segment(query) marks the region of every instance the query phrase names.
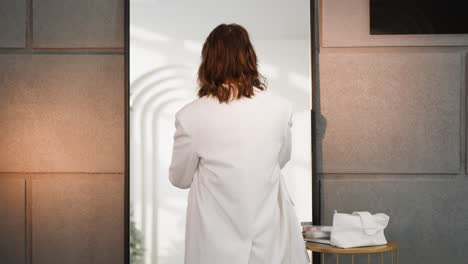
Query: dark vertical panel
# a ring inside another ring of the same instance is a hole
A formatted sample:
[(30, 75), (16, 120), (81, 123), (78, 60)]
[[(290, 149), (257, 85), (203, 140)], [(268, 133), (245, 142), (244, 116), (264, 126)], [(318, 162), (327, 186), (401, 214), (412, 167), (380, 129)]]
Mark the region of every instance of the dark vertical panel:
[(0, 263), (5, 264), (18, 264), (25, 263), (25, 183), (25, 179), (5, 179), (5, 175), (0, 175), (0, 188)]
[(129, 11), (130, 0), (125, 0), (124, 2), (125, 13), (124, 18), (124, 50), (125, 48), (124, 65), (125, 69), (124, 76), (124, 86), (125, 90), (124, 95), (124, 107), (125, 137), (125, 161), (124, 200), (124, 207), (125, 211), (124, 216), (124, 246), (125, 250), (124, 255), (124, 264), (130, 264), (130, 70), (129, 51), (130, 47), (129, 24), (129, 16), (130, 10)]
[(468, 52), (465, 52), (464, 57), (463, 64), (464, 62), (464, 82), (461, 91), (462, 91), (461, 95), (462, 117), (463, 115), (462, 122), (463, 133), (461, 139), (464, 140), (462, 148), (461, 157), (462, 155), (462, 161), (464, 168), (465, 176), (467, 176), (468, 170), (468, 152), (467, 154), (468, 146), (468, 137), (467, 139), (468, 132), (467, 134), (468, 128), (467, 130), (468, 121), (467, 123), (468, 115), (467, 99), (468, 93), (467, 91), (468, 87)]
[(318, 11), (318, 0), (312, 0), (310, 7), (310, 14), (311, 46), (311, 52), (312, 60), (311, 58), (312, 80), (311, 94), (312, 98), (311, 120), (312, 130), (312, 171), (312, 192), (313, 202), (312, 200), (313, 208), (312, 207), (313, 215), (313, 222), (316, 226), (320, 224), (320, 200), (321, 200), (319, 183), (320, 183), (318, 171), (318, 161), (319, 163), (317, 152), (320, 151), (320, 142), (317, 142), (317, 117), (320, 117), (320, 102), (319, 97), (320, 93), (319, 71), (319, 62), (318, 64), (319, 56), (319, 52)]
[[(317, 151), (320, 151), (321, 142), (317, 138), (317, 125), (316, 123), (317, 117), (320, 117), (320, 104), (319, 97), (320, 93), (319, 68), (319, 49), (320, 45), (319, 38), (318, 0), (312, 0), (310, 3), (310, 26), (311, 48), (311, 64), (312, 81), (311, 94), (312, 98), (311, 121), (311, 131), (312, 133), (311, 138), (312, 148), (311, 152), (312, 156), (312, 184), (311, 188), (312, 194), (312, 223), (315, 225), (321, 225), (321, 199), (320, 176), (318, 173), (318, 169), (320, 160), (318, 158)], [(312, 255), (312, 263), (320, 263), (320, 254), (314, 252)]]

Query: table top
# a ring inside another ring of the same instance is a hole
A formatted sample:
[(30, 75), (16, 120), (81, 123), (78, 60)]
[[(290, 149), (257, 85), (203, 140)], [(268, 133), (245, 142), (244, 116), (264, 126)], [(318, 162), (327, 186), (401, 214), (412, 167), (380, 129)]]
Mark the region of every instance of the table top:
[(371, 246), (361, 247), (347, 248), (345, 249), (326, 244), (311, 242), (306, 242), (306, 246), (308, 250), (315, 252), (325, 253), (348, 254), (364, 254), (377, 253), (395, 250), (398, 249), (398, 244), (393, 241), (387, 241), (387, 245)]

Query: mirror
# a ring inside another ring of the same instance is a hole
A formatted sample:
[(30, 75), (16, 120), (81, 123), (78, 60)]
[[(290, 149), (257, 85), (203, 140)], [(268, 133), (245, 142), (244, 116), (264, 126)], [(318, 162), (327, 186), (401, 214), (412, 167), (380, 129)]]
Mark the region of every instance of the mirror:
[(310, 5), (307, 0), (285, 1), (250, 1), (202, 0), (198, 1), (130, 0), (130, 205), (131, 209), (130, 230), (131, 264), (177, 264), (184, 263), (186, 209), (189, 189), (184, 190), (174, 187), (168, 178), (173, 143), (175, 114), (181, 107), (197, 98), (197, 71), (201, 61), (201, 49), (209, 33), (218, 25), (224, 23), (236, 23), (244, 27), (248, 32), (258, 58), (259, 72), (266, 78), (267, 90), (289, 100), (293, 105), (292, 150), (291, 160), (282, 170), (290, 195), (294, 202), (298, 220), (302, 222), (310, 222), (312, 218), (311, 120), (310, 116), (311, 100)]

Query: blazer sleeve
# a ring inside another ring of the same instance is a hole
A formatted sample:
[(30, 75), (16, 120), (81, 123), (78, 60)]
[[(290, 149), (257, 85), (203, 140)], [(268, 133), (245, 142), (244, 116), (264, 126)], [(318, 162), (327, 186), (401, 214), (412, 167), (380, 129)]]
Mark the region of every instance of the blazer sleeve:
[(176, 114), (175, 125), (176, 130), (174, 136), (172, 155), (171, 162), (169, 168), (169, 179), (171, 183), (175, 186), (179, 188), (184, 189), (190, 188), (193, 178), (194, 174), (198, 167), (199, 161), (199, 157), (194, 148), (192, 138), (182, 124)]
[(287, 126), (286, 124), (285, 127), (285, 131), (283, 134), (283, 140), (279, 154), (279, 161), (280, 169), (282, 169), (287, 163), (290, 159), (291, 157), (292, 141), (291, 128), (293, 124), (292, 119), (293, 113), (292, 109), (292, 105), (290, 105), (289, 109)]

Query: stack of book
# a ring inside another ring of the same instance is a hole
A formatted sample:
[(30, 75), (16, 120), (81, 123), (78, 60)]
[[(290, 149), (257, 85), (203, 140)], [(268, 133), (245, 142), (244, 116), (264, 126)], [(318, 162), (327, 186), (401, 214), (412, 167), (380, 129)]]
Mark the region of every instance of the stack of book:
[(303, 232), (302, 231), (303, 235), (305, 241), (315, 242), (319, 243), (330, 244), (330, 239), (332, 226), (320, 226), (308, 225), (304, 225), (302, 226)]

